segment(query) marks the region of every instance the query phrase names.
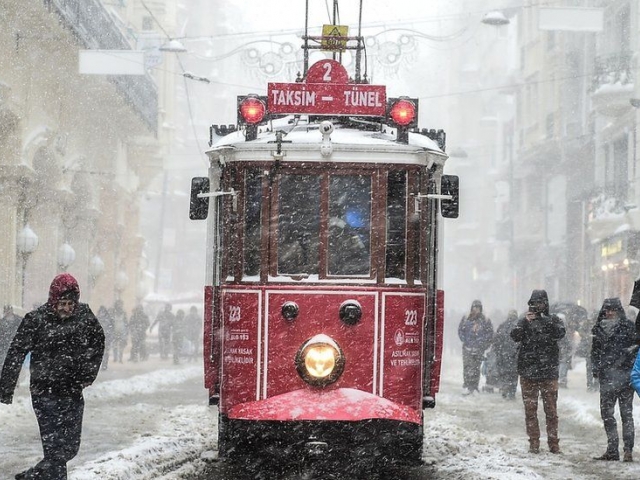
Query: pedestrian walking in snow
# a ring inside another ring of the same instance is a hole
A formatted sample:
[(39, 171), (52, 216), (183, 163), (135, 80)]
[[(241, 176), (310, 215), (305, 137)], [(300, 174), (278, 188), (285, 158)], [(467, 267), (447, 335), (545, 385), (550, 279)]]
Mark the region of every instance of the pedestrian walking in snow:
[(518, 380), (517, 363), (518, 345), (511, 337), (511, 331), (516, 327), (518, 320), (517, 310), (510, 310), (506, 321), (501, 324), (498, 328), (494, 338), (493, 347), (496, 353), (498, 375), (501, 393), (503, 398), (511, 400), (515, 398)]
[(103, 329), (105, 337), (105, 350), (101, 368), (106, 371), (108, 368), (109, 359), (112, 346), (114, 340), (115, 330), (113, 318), (108, 310), (105, 306), (100, 306), (96, 315), (99, 322)]
[(478, 390), (481, 371), (481, 365), (484, 358), (485, 351), (490, 347), (493, 337), (493, 327), (490, 319), (484, 316), (482, 304), (480, 300), (473, 300), (470, 313), (462, 318), (458, 330), (458, 335), (463, 345), (463, 384), (464, 394), (470, 394)]
[(180, 308), (176, 313), (171, 334), (172, 336), (173, 358), (173, 363), (176, 365), (180, 363), (180, 359), (184, 354), (186, 328), (184, 311)]
[(605, 453), (594, 459), (609, 461), (619, 460), (619, 438), (616, 420), (614, 414), (616, 402), (618, 403), (622, 425), (622, 432), (624, 448), (624, 462), (630, 462), (634, 460), (632, 454), (635, 436), (633, 414), (633, 388), (630, 384), (630, 377), (637, 351), (635, 326), (633, 322), (627, 319), (619, 298), (609, 298), (604, 301), (593, 330), (593, 341), (591, 353), (594, 377), (598, 378), (600, 383), (600, 410), (607, 438), (607, 448)]
[(67, 480), (67, 462), (76, 456), (80, 446), (84, 406), (83, 389), (92, 384), (98, 374), (104, 351), (104, 331), (88, 305), (79, 302), (80, 291), (76, 279), (67, 272), (54, 277), (50, 287), (48, 302), (25, 316), (9, 348), (0, 377), (0, 403), (11, 404), (22, 365), (27, 354), (31, 353), (30, 372), (30, 388), (33, 408), (38, 422), (44, 454), (43, 460), (33, 467), (14, 476), (18, 480), (44, 479), (53, 480)]
[(158, 334), (160, 355), (161, 359), (167, 359), (171, 350), (171, 341), (172, 329), (175, 321), (175, 317), (171, 310), (172, 310), (172, 305), (166, 302), (164, 310), (159, 313), (149, 329), (149, 333), (152, 331), (156, 324), (158, 324)]
[(146, 332), (150, 325), (149, 318), (144, 311), (142, 305), (137, 305), (133, 311), (129, 323), (129, 328), (131, 340), (131, 348), (129, 360), (136, 362), (140, 360), (145, 361), (147, 358), (146, 341)]
[(3, 316), (0, 320), (0, 366), (2, 365), (10, 344), (15, 335), (23, 318), (15, 314), (11, 305), (5, 305), (3, 308)]
[(199, 348), (201, 340), (202, 319), (198, 314), (196, 306), (191, 306), (188, 314), (186, 315), (184, 320), (186, 329), (186, 337), (190, 345), (190, 351), (188, 357), (188, 361), (190, 362), (197, 359), (199, 354)]
[(516, 327), (511, 332), (512, 339), (520, 344), (517, 363), (517, 367), (520, 378), (525, 414), (526, 431), (529, 438), (529, 453), (539, 453), (540, 443), (540, 429), (537, 415), (538, 397), (542, 397), (543, 405), (546, 418), (547, 438), (550, 453), (560, 453), (559, 447), (557, 405), (559, 369), (559, 351), (558, 340), (562, 339), (566, 333), (564, 324), (557, 316), (549, 314), (549, 302), (546, 290), (534, 290), (528, 303), (529, 309), (523, 318), (518, 320)]
[(587, 390), (591, 392), (595, 392), (599, 390), (599, 383), (598, 378), (594, 377), (591, 352), (593, 341), (593, 327), (595, 326), (599, 313), (596, 309), (592, 314), (588, 316), (580, 327), (579, 333), (580, 335), (580, 342), (577, 349), (576, 355), (584, 357), (586, 362), (586, 378)]
[(111, 313), (111, 316), (113, 320), (114, 329), (113, 342), (114, 362), (123, 363), (123, 355), (125, 347), (126, 347), (129, 333), (129, 328), (127, 316), (123, 306), (122, 300), (116, 300), (114, 307)]

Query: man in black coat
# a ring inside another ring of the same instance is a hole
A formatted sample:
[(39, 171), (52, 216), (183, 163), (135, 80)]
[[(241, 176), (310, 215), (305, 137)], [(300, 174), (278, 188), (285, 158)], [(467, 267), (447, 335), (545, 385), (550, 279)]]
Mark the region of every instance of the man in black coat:
[(511, 336), (514, 341), (520, 343), (517, 366), (520, 378), (525, 414), (526, 431), (529, 438), (529, 453), (539, 453), (540, 441), (540, 431), (537, 414), (539, 396), (541, 396), (546, 417), (547, 439), (551, 453), (559, 453), (557, 404), (559, 369), (559, 350), (558, 341), (566, 335), (565, 325), (557, 316), (549, 314), (549, 302), (546, 290), (534, 290), (528, 303), (529, 310), (512, 331)]
[(21, 368), (27, 354), (31, 352), (30, 369), (30, 388), (33, 408), (39, 425), (44, 457), (37, 465), (15, 476), (16, 480), (67, 480), (67, 462), (76, 456), (80, 445), (84, 404), (83, 389), (93, 383), (98, 373), (104, 352), (104, 331), (88, 306), (79, 302), (80, 293), (77, 280), (66, 272), (55, 277), (50, 286), (48, 302), (25, 316), (9, 348), (0, 377), (0, 403), (11, 404)]
[(630, 384), (630, 376), (637, 352), (635, 327), (634, 323), (627, 319), (619, 298), (609, 298), (604, 300), (603, 304), (592, 332), (593, 336), (591, 355), (593, 376), (599, 379), (600, 385), (600, 409), (608, 442), (606, 452), (595, 460), (615, 461), (619, 459), (619, 439), (616, 420), (614, 416), (615, 406), (618, 402), (622, 423), (622, 428), (624, 447), (624, 461), (629, 462), (633, 461), (632, 453), (634, 445), (634, 436), (633, 403), (634, 391)]

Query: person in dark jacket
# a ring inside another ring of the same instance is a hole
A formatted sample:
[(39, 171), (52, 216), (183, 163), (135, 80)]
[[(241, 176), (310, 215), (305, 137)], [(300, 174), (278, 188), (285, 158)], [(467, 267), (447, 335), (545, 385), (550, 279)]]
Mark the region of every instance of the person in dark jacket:
[(484, 316), (482, 304), (480, 300), (473, 300), (469, 315), (462, 318), (458, 329), (458, 334), (463, 346), (463, 384), (464, 394), (468, 395), (478, 390), (481, 371), (481, 365), (484, 358), (484, 353), (491, 345), (493, 338), (493, 327), (490, 319)]
[(525, 414), (526, 431), (529, 438), (529, 453), (539, 453), (540, 443), (540, 431), (537, 413), (539, 396), (541, 396), (546, 417), (547, 439), (550, 452), (555, 454), (559, 453), (557, 404), (559, 369), (559, 350), (558, 341), (566, 335), (565, 326), (557, 316), (549, 314), (549, 302), (546, 290), (534, 290), (528, 303), (529, 309), (511, 332), (512, 339), (520, 344), (517, 361), (517, 368), (520, 378)]
[(635, 326), (633, 322), (627, 319), (619, 298), (608, 298), (604, 301), (593, 330), (593, 340), (591, 354), (593, 374), (600, 382), (600, 410), (607, 438), (607, 450), (603, 455), (594, 459), (609, 461), (619, 460), (619, 439), (616, 420), (614, 416), (615, 406), (618, 402), (622, 426), (624, 449), (624, 461), (629, 462), (633, 461), (632, 453), (634, 444), (633, 395), (634, 391), (630, 383), (630, 376), (634, 363), (637, 350)]
[(2, 365), (10, 344), (23, 318), (15, 314), (11, 305), (5, 305), (3, 308), (3, 316), (0, 320), (0, 365)]
[(129, 361), (133, 361), (136, 362), (140, 360), (144, 361), (148, 358), (146, 346), (146, 332), (150, 325), (149, 318), (141, 305), (137, 305), (133, 310), (129, 323), (129, 327), (132, 346), (131, 347)]
[(517, 310), (510, 310), (506, 321), (499, 326), (495, 335), (493, 345), (497, 358), (497, 366), (499, 381), (502, 397), (506, 399), (515, 399), (518, 380), (517, 363), (518, 345), (511, 337), (511, 331), (516, 327), (518, 320)]
[(83, 390), (94, 382), (99, 371), (104, 351), (104, 331), (88, 305), (79, 302), (80, 291), (76, 279), (66, 272), (55, 277), (50, 286), (48, 302), (25, 316), (9, 348), (0, 376), (0, 403), (11, 404), (23, 362), (27, 354), (31, 353), (30, 370), (30, 388), (33, 408), (38, 422), (44, 454), (43, 460), (33, 467), (14, 476), (18, 480), (37, 479), (67, 480), (67, 462), (76, 456), (80, 445), (84, 405)]
[(171, 350), (171, 341), (172, 331), (175, 321), (175, 317), (171, 310), (172, 310), (172, 305), (166, 302), (164, 310), (160, 312), (150, 327), (148, 332), (151, 332), (157, 323), (159, 325), (158, 329), (159, 347), (161, 359), (167, 359)]

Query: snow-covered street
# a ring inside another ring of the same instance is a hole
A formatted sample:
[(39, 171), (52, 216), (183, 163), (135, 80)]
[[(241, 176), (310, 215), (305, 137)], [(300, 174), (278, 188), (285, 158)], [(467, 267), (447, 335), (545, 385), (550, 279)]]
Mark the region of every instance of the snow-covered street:
[[(598, 406), (598, 393), (586, 392), (584, 359), (578, 358), (569, 374), (569, 388), (560, 390), (559, 403), (561, 455), (550, 455), (544, 445), (539, 456), (527, 453), (528, 445), (524, 430), (524, 414), (519, 394), (514, 402), (505, 400), (498, 394), (483, 393), (466, 397), (461, 395), (461, 360), (450, 352), (445, 355), (443, 382), (436, 409), (425, 411), (424, 468), (405, 472), (409, 478), (472, 479), (640, 479), (640, 455), (634, 463), (593, 461), (592, 456), (603, 454), (606, 443)], [(101, 372), (96, 383), (86, 391), (86, 404), (83, 440), (79, 455), (69, 465), (69, 480), (199, 479), (216, 444), (217, 409), (207, 406), (206, 392), (202, 387), (202, 366), (194, 364), (173, 365), (153, 358), (150, 362), (116, 364)], [(0, 479), (5, 480), (38, 461), (41, 454), (36, 422), (29, 402), (27, 382), (23, 377), (13, 405), (0, 405)], [(640, 413), (636, 413), (636, 428), (640, 427)]]

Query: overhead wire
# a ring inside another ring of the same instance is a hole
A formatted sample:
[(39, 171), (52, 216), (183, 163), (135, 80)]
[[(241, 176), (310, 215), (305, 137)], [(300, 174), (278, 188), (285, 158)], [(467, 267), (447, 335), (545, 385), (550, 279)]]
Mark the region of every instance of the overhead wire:
[[(186, 75), (187, 73), (181, 60), (177, 53), (175, 55), (181, 70), (183, 79), (190, 123), (196, 144), (199, 152), (204, 152), (204, 150), (201, 146), (196, 129), (191, 103), (191, 99)], [(143, 0), (139, 0), (150, 15), (152, 19), (165, 35), (169, 41), (173, 40), (171, 37)], [(199, 156), (204, 162), (208, 168), (209, 162), (199, 155)]]

